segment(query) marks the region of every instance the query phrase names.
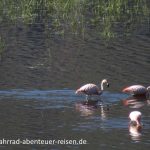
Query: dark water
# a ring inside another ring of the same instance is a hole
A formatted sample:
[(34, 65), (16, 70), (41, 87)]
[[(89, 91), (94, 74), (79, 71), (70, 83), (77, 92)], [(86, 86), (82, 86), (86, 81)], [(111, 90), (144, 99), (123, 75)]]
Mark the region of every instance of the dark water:
[[(0, 55), (0, 133), (0, 139), (10, 139), (15, 140), (19, 139), (38, 140), (36, 139), (45, 140), (86, 140), (86, 144), (59, 144), (49, 145), (39, 144), (0, 145), (0, 149), (28, 149), (37, 150), (41, 149), (48, 150), (65, 150), (70, 149), (93, 150), (121, 150), (134, 150), (147, 150), (150, 146), (150, 100), (143, 98), (136, 98), (126, 94), (121, 93), (122, 88), (133, 84), (141, 84), (145, 86), (150, 85), (150, 32), (149, 23), (138, 27), (131, 36), (109, 39), (102, 38), (96, 30), (90, 28), (84, 37), (78, 35), (75, 36), (70, 33), (65, 34), (62, 36), (52, 33), (43, 22), (37, 22), (29, 24), (25, 24), (19, 21), (15, 23), (5, 21), (0, 24), (0, 37), (4, 40), (5, 46), (4, 50)], [(100, 98), (103, 102), (93, 103), (90, 105), (84, 105), (85, 97), (75, 95), (75, 89), (88, 82), (99, 84), (103, 78), (108, 78), (110, 85)], [(131, 130), (135, 133), (129, 133), (129, 124), (128, 113), (134, 110), (138, 110), (142, 112), (142, 120), (143, 126), (141, 132), (137, 132), (135, 128)], [(118, 29), (120, 34), (123, 32)]]
[(108, 78), (111, 85), (111, 90), (119, 91), (125, 86), (135, 84), (141, 84), (148, 86), (150, 81), (149, 77), (150, 65), (150, 53), (149, 49), (150, 45), (150, 39), (148, 34), (141, 35), (137, 35), (133, 37), (129, 37), (126, 39), (119, 39), (110, 41), (110, 43), (104, 42), (106, 41), (102, 39), (92, 31), (88, 34), (92, 34), (84, 39), (77, 37), (68, 36), (64, 37), (56, 36), (48, 38), (45, 28), (39, 24), (25, 26), (21, 25), (14, 26), (9, 24), (5, 24), (1, 26), (1, 33), (5, 39), (5, 50), (2, 55), (0, 66), (0, 72), (2, 72), (0, 75), (0, 88), (3, 89), (26, 88), (39, 89), (64, 89), (62, 88), (75, 89), (85, 83), (92, 82), (98, 84), (104, 78)]

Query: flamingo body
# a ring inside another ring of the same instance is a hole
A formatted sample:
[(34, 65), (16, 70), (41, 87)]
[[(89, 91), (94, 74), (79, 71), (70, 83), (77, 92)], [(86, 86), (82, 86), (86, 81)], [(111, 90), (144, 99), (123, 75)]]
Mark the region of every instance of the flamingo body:
[(104, 84), (108, 85), (106, 86), (109, 87), (109, 84), (107, 80), (105, 79), (104, 78), (101, 82), (101, 90), (97, 85), (90, 83), (86, 84), (82, 86), (78, 89), (77, 89), (75, 93), (78, 94), (82, 93), (80, 94), (86, 94), (87, 95), (87, 99), (88, 101), (88, 96), (97, 95), (103, 94), (102, 93), (104, 88), (103, 85)]
[(85, 85), (84, 85), (77, 90), (76, 93), (77, 94), (82, 93), (88, 95), (99, 95), (101, 92), (97, 85), (90, 83)]
[(134, 95), (145, 95), (147, 92), (147, 90), (144, 86), (140, 85), (133, 85), (128, 87), (127, 87), (122, 90), (123, 92), (130, 93)]
[(142, 116), (141, 112), (137, 111), (132, 111), (129, 115), (130, 121), (129, 126), (129, 130), (131, 137), (132, 135), (133, 141), (134, 139), (137, 140), (136, 138), (139, 138), (141, 135), (142, 128), (141, 117)]
[(141, 126), (141, 119), (142, 113), (138, 111), (132, 111), (129, 115), (130, 120), (130, 124), (134, 125), (135, 126)]

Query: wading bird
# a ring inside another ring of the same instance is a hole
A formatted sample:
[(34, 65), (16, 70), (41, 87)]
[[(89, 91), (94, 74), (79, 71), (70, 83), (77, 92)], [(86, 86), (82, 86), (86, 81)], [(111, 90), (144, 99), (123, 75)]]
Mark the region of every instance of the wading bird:
[(142, 113), (138, 111), (133, 111), (129, 114), (130, 124), (131, 126), (135, 126), (141, 128), (142, 124), (141, 123), (141, 119)]
[(127, 87), (122, 90), (122, 92), (124, 92), (129, 93), (135, 96), (139, 96), (142, 95), (148, 97), (149, 97), (150, 93), (149, 95), (150, 91), (150, 86), (148, 87), (147, 88), (141, 85), (134, 85)]
[(141, 116), (142, 116), (141, 112), (137, 111), (132, 111), (129, 115), (130, 120), (129, 127), (129, 131), (132, 139), (137, 141), (138, 140), (140, 139), (141, 135), (142, 127), (141, 120)]
[(109, 84), (107, 80), (105, 79), (104, 78), (101, 82), (101, 89), (96, 85), (91, 83), (84, 85), (78, 89), (77, 89), (75, 93), (78, 94), (85, 94), (86, 96), (86, 100), (88, 101), (90, 96), (95, 95), (101, 95), (104, 89), (104, 84), (108, 85), (106, 86), (109, 87)]

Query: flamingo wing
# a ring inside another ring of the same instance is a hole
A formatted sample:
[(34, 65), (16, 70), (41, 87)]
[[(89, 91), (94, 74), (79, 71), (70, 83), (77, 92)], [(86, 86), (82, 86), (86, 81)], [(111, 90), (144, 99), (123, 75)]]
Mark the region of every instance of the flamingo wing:
[(123, 92), (132, 93), (130, 94), (137, 95), (142, 95), (146, 93), (147, 91), (147, 90), (144, 86), (140, 85), (133, 85), (128, 87), (127, 87), (123, 89)]
[(97, 86), (94, 84), (89, 83), (89, 84), (84, 85), (77, 90), (76, 93), (78, 94), (79, 93), (83, 93), (89, 95), (98, 95), (100, 92), (98, 86)]

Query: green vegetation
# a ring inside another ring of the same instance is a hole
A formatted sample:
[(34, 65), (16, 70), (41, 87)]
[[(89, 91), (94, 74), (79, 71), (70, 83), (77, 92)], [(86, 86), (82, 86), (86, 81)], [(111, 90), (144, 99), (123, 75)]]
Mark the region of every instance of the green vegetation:
[(83, 35), (87, 33), (85, 32), (90, 29), (94, 29), (104, 37), (107, 38), (111, 38), (120, 36), (129, 35), (135, 29), (137, 25), (141, 25), (147, 21), (150, 15), (149, 10), (149, 0), (0, 0), (0, 22), (10, 21), (11, 22), (16, 22), (21, 21), (25, 23), (36, 23), (37, 21), (41, 22), (46, 26), (47, 26), (50, 31), (56, 34), (64, 34), (69, 31), (74, 34), (79, 34)]

